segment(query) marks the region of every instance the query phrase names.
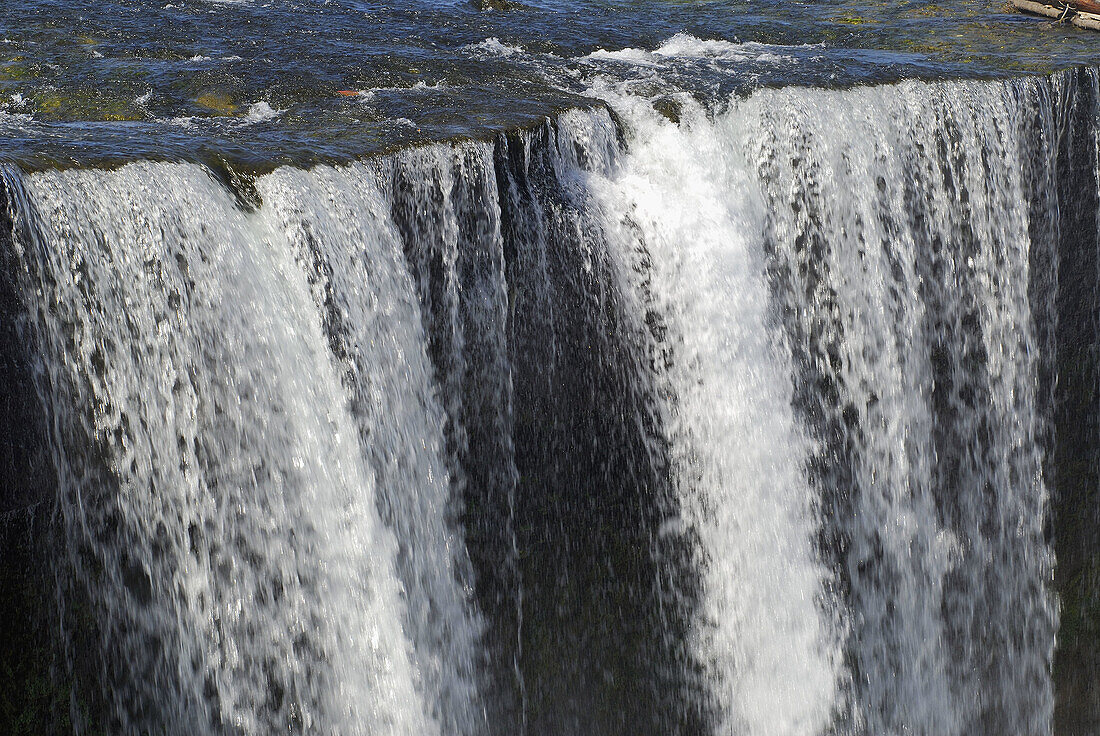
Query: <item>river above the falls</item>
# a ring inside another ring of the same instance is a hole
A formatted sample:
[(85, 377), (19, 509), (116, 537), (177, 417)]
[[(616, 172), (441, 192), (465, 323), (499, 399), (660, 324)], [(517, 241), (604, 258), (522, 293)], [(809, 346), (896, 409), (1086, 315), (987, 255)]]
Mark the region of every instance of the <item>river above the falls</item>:
[(419, 142), (472, 137), (531, 124), (564, 107), (590, 104), (593, 84), (630, 81), (652, 96), (688, 91), (714, 109), (759, 87), (796, 85), (838, 87), (911, 78), (1002, 77), (1088, 64), (1095, 59), (1095, 37), (1071, 27), (1058, 28), (991, 3), (831, 3), (758, 1), (644, 2), (529, 0), (522, 3), (463, 0), (390, 3), (353, 0), (159, 0), (155, 2), (17, 0), (5, 3), (0, 21), (0, 157), (28, 168), (112, 165), (138, 159), (226, 161), (246, 170), (268, 170), (278, 165), (345, 161)]

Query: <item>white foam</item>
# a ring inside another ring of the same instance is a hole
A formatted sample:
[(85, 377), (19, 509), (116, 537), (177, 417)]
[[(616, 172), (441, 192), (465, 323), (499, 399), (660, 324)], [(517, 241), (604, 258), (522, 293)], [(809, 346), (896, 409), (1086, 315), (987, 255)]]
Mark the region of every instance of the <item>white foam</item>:
[(275, 119), (286, 110), (278, 110), (271, 108), (269, 104), (265, 101), (260, 101), (250, 105), (243, 119), (248, 125)]
[(682, 33), (672, 36), (653, 52), (661, 56), (695, 58), (720, 58), (734, 60), (742, 60), (750, 57), (752, 46), (724, 40), (703, 40), (689, 34)]
[(503, 43), (496, 37), (490, 37), (478, 43), (469, 45), (465, 47), (467, 50), (484, 53), (488, 55), (501, 56), (505, 57), (524, 53), (524, 49), (520, 47)]
[(418, 81), (411, 86), (407, 87), (401, 86), (393, 86), (377, 87), (366, 90), (358, 91), (360, 97), (388, 92), (400, 92), (405, 93), (410, 92), (439, 91), (447, 89), (446, 81), (442, 79), (432, 84), (429, 84), (422, 80)]
[(609, 99), (632, 134), (629, 152), (607, 177), (594, 177), (587, 183), (602, 203), (606, 230), (628, 262), (621, 270), (627, 279), (645, 273), (649, 280), (635, 284), (638, 302), (650, 305), (667, 323), (669, 336), (652, 347), (657, 354), (669, 351), (663, 422), (669, 428), (683, 520), (668, 520), (659, 531), (666, 535), (689, 529), (701, 539), (704, 598), (689, 641), (696, 657), (714, 674), (711, 686), (723, 708), (721, 733), (786, 736), (823, 733), (842, 696), (838, 630), (816, 603), (829, 576), (814, 552), (813, 490), (805, 471), (812, 447), (794, 413), (791, 358), (780, 330), (771, 318), (762, 234), (766, 213), (754, 175), (728, 130), (713, 127), (699, 108), (684, 100), (683, 125), (669, 123), (640, 98), (624, 96)]
[(601, 49), (595, 51), (582, 58), (596, 60), (609, 60), (650, 67), (657, 66), (659, 60), (655, 54), (646, 50), (631, 48), (625, 48), (620, 50), (612, 51)]
[(0, 123), (13, 125), (22, 130), (28, 130), (30, 126), (35, 123), (34, 117), (30, 114), (26, 113), (10, 113), (0, 108)]
[(687, 33), (679, 33), (669, 38), (653, 51), (629, 47), (614, 51), (599, 49), (582, 58), (593, 60), (611, 60), (643, 66), (656, 66), (671, 60), (681, 59), (731, 63), (743, 62), (767, 63), (772, 64), (793, 62), (796, 58), (789, 53), (797, 47), (771, 45), (754, 42), (741, 43), (718, 39), (700, 39)]

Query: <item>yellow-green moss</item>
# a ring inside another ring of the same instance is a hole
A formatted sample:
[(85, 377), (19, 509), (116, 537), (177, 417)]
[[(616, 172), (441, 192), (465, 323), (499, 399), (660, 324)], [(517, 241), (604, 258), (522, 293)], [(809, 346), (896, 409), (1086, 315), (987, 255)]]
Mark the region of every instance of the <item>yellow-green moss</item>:
[(74, 91), (47, 90), (36, 93), (32, 98), (38, 114), (46, 118), (70, 121), (130, 121), (144, 119), (145, 115), (131, 100), (114, 97), (101, 93), (80, 90)]
[(22, 57), (16, 57), (6, 62), (0, 62), (0, 81), (20, 81), (36, 77), (37, 76), (33, 70), (22, 64)]
[(880, 21), (873, 19), (856, 15), (851, 13), (847, 13), (831, 18), (832, 22), (840, 24), (853, 25), (872, 25), (880, 23)]
[(221, 93), (214, 92), (210, 92), (199, 95), (195, 100), (196, 104), (218, 115), (233, 115), (238, 109), (229, 96)]

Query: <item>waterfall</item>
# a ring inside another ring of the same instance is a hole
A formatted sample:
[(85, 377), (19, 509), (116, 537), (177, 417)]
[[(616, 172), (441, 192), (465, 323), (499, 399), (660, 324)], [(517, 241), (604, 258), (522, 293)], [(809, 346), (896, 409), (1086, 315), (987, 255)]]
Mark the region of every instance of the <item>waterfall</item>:
[(679, 126), (668, 122), (641, 100), (624, 98), (615, 107), (635, 134), (624, 162), (590, 184), (599, 193), (607, 229), (623, 252), (646, 260), (622, 271), (647, 273), (638, 298), (663, 317), (663, 329), (653, 349), (664, 369), (666, 404), (662, 413), (673, 447), (673, 468), (684, 514), (663, 521), (662, 533), (698, 537), (697, 565), (702, 569), (703, 603), (692, 633), (696, 656), (711, 669), (721, 710), (720, 733), (784, 734), (819, 733), (829, 724), (839, 684), (836, 623), (821, 609), (828, 571), (814, 555), (813, 494), (807, 474), (811, 444), (794, 414), (791, 355), (770, 303), (763, 235), (767, 215), (759, 186), (734, 133), (740, 122), (735, 116), (714, 124), (687, 100)]
[(768, 239), (799, 354), (802, 410), (822, 439), (815, 480), (822, 496), (826, 537), (847, 599), (854, 716), (869, 732), (1044, 733), (1049, 727), (1053, 700), (1049, 674), (1057, 618), (1048, 588), (1052, 559), (1043, 533), (1047, 500), (1038, 435), (1036, 347), (1029, 308), (1029, 196), (1022, 179), (1028, 140), (1026, 114), (1038, 90), (1029, 84), (959, 84), (853, 90), (842, 105), (829, 104), (828, 93), (762, 95), (737, 108), (773, 214)]
[[(33, 301), (41, 322), (43, 392), (53, 415), (60, 512), (70, 577), (60, 592), (64, 609), (91, 608), (95, 619), (71, 621), (70, 646), (105, 684), (109, 720), (122, 732), (176, 727), (182, 732), (266, 733), (291, 728), (330, 733), (428, 733), (458, 716), (434, 713), (423, 702), (433, 696), (443, 707), (466, 692), (442, 692), (441, 678), (454, 666), (470, 668), (470, 639), (477, 633), (451, 569), (457, 563), (445, 525), (446, 483), (431, 383), (410, 394), (413, 376), (427, 380), (423, 335), (403, 270), (394, 274), (393, 240), (370, 229), (369, 193), (354, 195), (365, 236), (361, 253), (345, 251), (326, 268), (337, 275), (328, 286), (348, 311), (370, 309), (371, 301), (339, 290), (357, 275), (394, 288), (374, 320), (357, 322), (346, 336), (323, 322), (303, 259), (326, 257), (326, 227), (354, 228), (339, 208), (310, 210), (322, 223), (296, 221), (278, 202), (279, 176), (271, 180), (272, 218), (244, 212), (203, 170), (189, 165), (136, 164), (114, 172), (54, 172), (25, 178), (36, 280)], [(378, 430), (376, 413), (388, 408), (362, 381), (393, 381), (400, 375), (405, 430), (430, 426), (412, 444)], [(423, 653), (430, 604), (446, 625), (448, 644)], [(358, 381), (359, 358), (372, 350), (390, 355), (392, 366), (375, 360), (370, 376)], [(346, 340), (349, 360), (335, 362), (329, 340)], [(442, 559), (406, 557), (423, 544)], [(359, 434), (370, 435), (370, 453), (364, 452)], [(409, 588), (424, 594), (406, 605)], [(304, 230), (317, 232), (306, 248)]]
[(717, 729), (725, 733), (822, 733), (828, 726), (866, 733), (1045, 733), (1050, 729), (1054, 700), (1050, 675), (1058, 611), (1050, 587), (1054, 559), (1045, 532), (1048, 497), (1044, 468), (1041, 369), (1030, 298), (1032, 192), (1026, 178), (1049, 152), (1033, 119), (1057, 103), (1043, 84), (1028, 83), (907, 84), (845, 91), (761, 90), (711, 117), (686, 94), (677, 100), (675, 124), (630, 89), (598, 87), (630, 132), (628, 152), (609, 174), (590, 183), (601, 192), (607, 230), (631, 257), (639, 288), (662, 316), (665, 331), (655, 348), (670, 401), (664, 411), (686, 523), (699, 539), (703, 605), (694, 626), (697, 656), (713, 670), (710, 685), (723, 713)]
[(464, 590), (471, 586), (470, 562), (454, 524), (458, 502), (452, 497), (444, 434), (445, 414), (437, 392), (416, 296), (376, 173), (367, 167), (353, 166), (343, 170), (324, 168), (308, 173), (283, 169), (259, 182), (265, 208), (295, 245), (298, 261), (308, 274), (333, 354), (341, 358), (349, 405), (359, 428), (360, 446), (376, 479), (377, 499), (384, 523), (396, 533), (396, 568), (406, 596), (406, 634), (415, 646), (416, 662), (444, 733), (473, 733), (483, 727), (477, 705), (477, 645), (481, 626)]
[(597, 82), (605, 107), (570, 110), (527, 130), (415, 148), (341, 166), (287, 167), (231, 185), (198, 164), (140, 162), (113, 170), (3, 171), (0, 304), (5, 437), (25, 424), (28, 441), (5, 449), (3, 476), (21, 487), (0, 508), (47, 508), (35, 537), (51, 667), (66, 712), (57, 731), (138, 733), (505, 734), (1045, 734), (1090, 724), (1086, 694), (1097, 666), (1086, 612), (1094, 605), (1096, 434), (1097, 75), (1081, 71), (1019, 81), (919, 83), (847, 89), (762, 89), (711, 108), (687, 94), (649, 98), (644, 84)]

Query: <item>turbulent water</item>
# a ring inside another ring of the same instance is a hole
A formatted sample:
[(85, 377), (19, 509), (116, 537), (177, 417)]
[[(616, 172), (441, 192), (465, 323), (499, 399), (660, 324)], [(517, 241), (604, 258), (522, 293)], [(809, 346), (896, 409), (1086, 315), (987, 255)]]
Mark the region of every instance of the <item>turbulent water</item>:
[[(720, 105), (651, 82), (702, 63), (712, 71), (785, 51), (678, 36), (656, 49), (596, 53), (590, 63), (639, 69), (585, 77), (592, 104), (486, 140), (438, 143), (335, 166), (281, 167), (254, 179), (195, 163), (135, 162), (113, 169), (4, 169), (0, 186), (0, 297), (5, 547), (22, 569), (5, 570), (12, 610), (34, 619), (4, 629), (9, 676), (26, 694), (1, 714), (33, 732), (212, 734), (559, 734), (930, 735), (1091, 733), (1100, 723), (1096, 630), (1097, 344), (1100, 77), (1087, 69), (1013, 81), (910, 82), (847, 89), (761, 88)], [(486, 54), (523, 54), (496, 41)]]

